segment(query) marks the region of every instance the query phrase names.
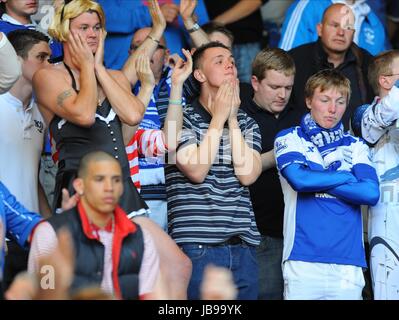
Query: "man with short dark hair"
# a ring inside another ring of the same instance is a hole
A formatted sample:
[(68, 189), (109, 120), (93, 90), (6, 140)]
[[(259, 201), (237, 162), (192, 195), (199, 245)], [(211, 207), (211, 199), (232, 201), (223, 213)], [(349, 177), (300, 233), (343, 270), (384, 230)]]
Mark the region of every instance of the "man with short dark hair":
[(70, 231), (74, 244), (75, 254), (74, 277), (72, 281), (71, 290), (78, 290), (92, 286), (101, 286), (102, 290), (121, 299), (136, 299), (150, 293), (153, 289), (159, 270), (159, 259), (150, 234), (145, 230), (127, 218), (127, 214), (117, 205), (123, 192), (122, 171), (118, 160), (103, 151), (94, 151), (84, 156), (81, 160), (78, 171), (78, 178), (72, 183), (79, 197), (77, 206), (63, 213), (52, 217), (38, 226), (33, 236), (29, 261), (29, 272), (39, 272), (37, 263), (39, 257), (49, 253), (57, 246), (56, 232), (64, 226)]
[(258, 125), (240, 108), (237, 72), (230, 49), (218, 42), (211, 42), (196, 50), (193, 56), (194, 76), (201, 86), (200, 97), (184, 108), (183, 132), (177, 148), (176, 165), (166, 167), (166, 183), (168, 199), (169, 231), (172, 237), (192, 261), (193, 270), (188, 290), (188, 299), (199, 299), (200, 295), (199, 290), (205, 266), (209, 263), (228, 268), (232, 271), (235, 283), (239, 290), (238, 299), (256, 299), (258, 292), (258, 273), (255, 246), (259, 244), (259, 237), (250, 200), (248, 186), (257, 179), (261, 171), (260, 148), (260, 137)]
[[(26, 208), (33, 212), (39, 212), (44, 216), (50, 216), (50, 209), (42, 185), (39, 181), (39, 169), (40, 159), (43, 148), (44, 136), (46, 128), (44, 121), (33, 96), (32, 79), (36, 71), (47, 66), (51, 52), (48, 44), (49, 38), (38, 31), (27, 29), (21, 29), (9, 32), (8, 37), (22, 63), (22, 74), (10, 90), (0, 96), (0, 110), (3, 123), (0, 129), (0, 179)], [(9, 285), (16, 274), (26, 268), (27, 252), (20, 249), (15, 241), (8, 242), (9, 254), (6, 258), (4, 281), (5, 288)]]
[[(4, 124), (1, 129), (0, 144), (1, 161), (0, 172), (0, 178), (17, 197), (28, 209), (36, 212), (41, 211), (44, 215), (49, 214), (48, 202), (44, 198), (39, 201), (38, 188), (39, 184), (38, 179), (39, 162), (42, 149), (45, 129), (45, 124), (33, 96), (32, 79), (35, 72), (48, 65), (48, 59), (51, 53), (48, 43), (49, 38), (40, 32), (27, 29), (9, 32), (8, 38), (22, 62), (22, 75), (8, 92), (0, 96), (0, 107)], [(22, 174), (23, 180), (18, 179)]]

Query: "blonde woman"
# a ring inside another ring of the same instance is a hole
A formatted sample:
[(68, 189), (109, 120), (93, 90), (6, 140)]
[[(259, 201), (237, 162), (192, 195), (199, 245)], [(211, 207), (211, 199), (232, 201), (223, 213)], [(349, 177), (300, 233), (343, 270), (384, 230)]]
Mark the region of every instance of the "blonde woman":
[(120, 71), (108, 70), (103, 66), (103, 53), (105, 33), (104, 27), (105, 19), (102, 9), (96, 2), (88, 0), (75, 0), (67, 2), (62, 6), (57, 11), (49, 31), (52, 36), (63, 44), (64, 56), (63, 62), (51, 66), (34, 75), (34, 87), (43, 117), (49, 126), (59, 157), (53, 208), (60, 208), (62, 189), (67, 188), (72, 193), (72, 181), (75, 177), (79, 162), (83, 155), (94, 150), (102, 150), (114, 156), (120, 163), (122, 167), (124, 180), (124, 193), (121, 199), (120, 204), (127, 213), (132, 215), (145, 212), (146, 206), (140, 198), (129, 177), (129, 169), (124, 147), (122, 131), (122, 123), (129, 125), (135, 125), (141, 120), (144, 110), (143, 104), (131, 93), (129, 82)]

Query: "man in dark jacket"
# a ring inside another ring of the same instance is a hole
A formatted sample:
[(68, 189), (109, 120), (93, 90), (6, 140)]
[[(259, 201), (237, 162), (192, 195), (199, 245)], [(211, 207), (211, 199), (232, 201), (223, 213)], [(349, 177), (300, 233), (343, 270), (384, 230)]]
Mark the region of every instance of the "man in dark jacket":
[(351, 83), (351, 98), (342, 120), (346, 130), (349, 129), (349, 120), (354, 109), (358, 106), (372, 100), (373, 96), (372, 90), (367, 81), (367, 71), (370, 60), (372, 56), (365, 50), (360, 48), (353, 43), (354, 31), (354, 16), (350, 8), (343, 4), (333, 4), (324, 12), (322, 22), (317, 25), (317, 31), (320, 38), (315, 42), (303, 45), (289, 51), (295, 62), (297, 69), (293, 90), (291, 97), (291, 103), (303, 114), (307, 112), (304, 95), (304, 87), (308, 78), (319, 71), (325, 69), (335, 69), (339, 71), (349, 79)]
[(150, 234), (139, 226), (128, 219), (126, 214), (117, 204), (123, 192), (122, 172), (119, 162), (110, 155), (101, 151), (95, 151), (88, 154), (82, 158), (78, 173), (78, 177), (74, 182), (74, 187), (79, 197), (77, 206), (63, 213), (52, 217), (37, 227), (33, 236), (28, 267), (29, 272), (44, 273), (38, 267), (38, 258), (52, 252), (57, 244), (56, 232), (62, 227), (67, 227), (71, 234), (75, 250), (74, 276), (70, 290), (75, 291), (92, 286), (98, 286), (105, 292), (118, 298), (129, 299), (141, 298), (152, 291), (159, 271), (159, 258)]

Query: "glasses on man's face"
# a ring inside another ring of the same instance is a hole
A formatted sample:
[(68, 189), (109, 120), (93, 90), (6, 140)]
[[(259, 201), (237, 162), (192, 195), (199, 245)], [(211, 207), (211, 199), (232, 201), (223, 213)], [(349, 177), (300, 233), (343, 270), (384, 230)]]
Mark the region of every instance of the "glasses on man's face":
[[(129, 49), (131, 50), (128, 50), (132, 52), (138, 49), (139, 47), (139, 45), (130, 45)], [(156, 50), (160, 49), (165, 50), (167, 49), (164, 45), (158, 44)]]

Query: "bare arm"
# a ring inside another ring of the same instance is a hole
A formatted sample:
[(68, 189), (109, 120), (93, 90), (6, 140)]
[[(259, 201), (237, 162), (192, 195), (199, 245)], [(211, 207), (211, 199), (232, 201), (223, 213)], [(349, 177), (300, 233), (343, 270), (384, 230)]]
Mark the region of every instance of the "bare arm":
[(223, 24), (228, 24), (233, 23), (239, 20), (248, 16), (258, 9), (262, 4), (262, 0), (241, 0), (232, 7), (216, 17), (213, 21)]
[(154, 222), (148, 218), (141, 216), (137, 216), (132, 219), (133, 221), (138, 224), (144, 229), (145, 229), (150, 233), (159, 254), (159, 258), (160, 272), (162, 276), (163, 283), (165, 286), (163, 292), (167, 295), (162, 297), (168, 299), (187, 299), (187, 288), (191, 275), (192, 266), (191, 261), (176, 244), (170, 236), (166, 233)]
[(122, 72), (114, 70), (107, 70), (103, 67), (96, 71), (97, 77), (107, 98), (122, 122), (131, 125), (137, 125), (141, 120), (145, 110), (143, 103), (135, 96), (134, 96), (130, 90), (130, 84)]
[(150, 66), (150, 59), (145, 50), (144, 54), (139, 56), (136, 62), (136, 67), (138, 78), (140, 81), (140, 90), (137, 96), (144, 105), (146, 109), (148, 105), (152, 96), (155, 85), (155, 78)]
[(276, 167), (276, 162), (274, 154), (274, 149), (273, 149), (269, 151), (261, 154), (262, 170), (262, 172), (272, 168), (275, 167)]
[(46, 219), (52, 216), (51, 210), (48, 201), (41, 183), (39, 181), (38, 184), (38, 189), (39, 207), (39, 211), (42, 216)]
[(237, 118), (228, 120), (229, 126), (230, 139), (231, 143), (232, 159), (235, 173), (238, 179), (242, 185), (248, 186), (255, 182), (261, 173), (262, 171), (262, 163), (261, 158), (259, 153), (253, 149), (249, 147), (245, 141), (239, 126), (238, 123)]
[(158, 3), (157, 0), (150, 0), (148, 4), (149, 11), (152, 18), (153, 25), (151, 31), (149, 35), (133, 53), (129, 57), (123, 66), (122, 71), (129, 81), (132, 86), (135, 85), (138, 79), (136, 73), (135, 62), (140, 55), (146, 54), (150, 59), (155, 51), (166, 27), (166, 22)]
[(95, 114), (97, 106), (97, 88), (96, 79), (94, 71), (94, 60), (90, 49), (86, 43), (81, 39), (80, 34), (69, 34), (69, 40), (68, 44), (74, 64), (79, 68), (80, 74), (80, 86), (78, 95), (71, 86), (70, 79), (66, 78), (64, 72), (53, 67), (42, 69), (35, 73), (33, 79), (33, 87), (43, 115), (48, 125), (54, 114), (77, 125), (84, 126), (89, 126), (93, 124), (95, 120)]
[(262, 163), (260, 153), (249, 147), (244, 138), (237, 119), (237, 113), (241, 103), (239, 95), (239, 80), (229, 82), (232, 88), (232, 98), (230, 115), (228, 120), (230, 139), (233, 165), (235, 174), (242, 185), (248, 186), (255, 182), (261, 173), (262, 171)]
[(189, 145), (181, 148), (177, 153), (177, 166), (182, 173), (195, 183), (202, 183), (205, 179), (218, 153), (224, 125), (230, 113), (232, 93), (226, 82), (220, 86), (214, 102), (210, 96), (208, 100), (208, 107), (212, 112), (212, 118), (208, 130), (199, 146), (195, 145)]
[[(149, 58), (145, 53), (144, 55), (140, 55), (136, 61), (135, 69), (137, 70), (137, 74), (140, 81), (141, 85), (137, 98), (143, 103), (145, 109), (144, 113), (147, 108), (151, 98), (152, 97), (155, 84), (155, 81), (153, 73), (150, 67), (150, 63)], [(128, 145), (133, 137), (137, 129), (139, 124), (132, 126), (125, 124), (123, 124), (122, 128), (124, 140), (125, 145)]]
[(183, 120), (183, 111), (181, 105), (176, 105), (176, 101), (182, 101), (183, 84), (192, 72), (192, 60), (190, 52), (184, 49), (182, 49), (184, 55), (186, 56), (187, 62), (183, 62), (181, 58), (177, 61), (175, 68), (173, 69), (173, 73), (171, 77), (172, 83), (168, 109), (163, 130), (167, 144), (169, 152), (174, 152), (177, 147), (178, 137), (182, 128)]
[(208, 131), (203, 140), (199, 146), (193, 145), (188, 146), (181, 149), (177, 152), (177, 166), (187, 178), (196, 183), (202, 183), (205, 179), (217, 155), (220, 143), (224, 123), (224, 119), (217, 118), (213, 118), (208, 129)]
[[(193, 16), (193, 13), (197, 5), (197, 0), (180, 0), (180, 14), (182, 18), (186, 30), (190, 30), (194, 27), (195, 23)], [(199, 47), (209, 42), (208, 35), (200, 28), (197, 30), (189, 33), (195, 47)]]
[(114, 70), (108, 70), (104, 67), (103, 62), (104, 39), (105, 37), (101, 31), (99, 45), (95, 55), (95, 68), (96, 77), (105, 95), (122, 122), (132, 126), (138, 124), (141, 120), (145, 110), (142, 102), (137, 97), (132, 94), (130, 84), (122, 72)]

